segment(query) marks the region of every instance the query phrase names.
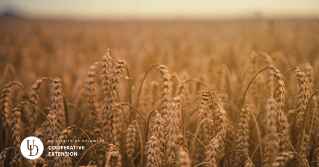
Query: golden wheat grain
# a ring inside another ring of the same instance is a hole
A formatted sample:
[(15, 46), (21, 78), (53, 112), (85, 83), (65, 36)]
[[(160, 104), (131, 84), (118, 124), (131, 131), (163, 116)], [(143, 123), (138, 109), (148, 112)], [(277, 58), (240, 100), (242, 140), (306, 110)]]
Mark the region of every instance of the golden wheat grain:
[(285, 84), (283, 80), (283, 76), (281, 75), (279, 70), (277, 68), (273, 73), (275, 84), (276, 82), (275, 89), (274, 97), (278, 104), (279, 110), (278, 115), (278, 119), (280, 123), (281, 116), (283, 111), (283, 107), (285, 100)]
[[(13, 146), (18, 150), (20, 149), (20, 145), (21, 141), (20, 136), (20, 132), (21, 110), (20, 112), (21, 108), (21, 105), (20, 104), (15, 108), (13, 109), (11, 119), (12, 117), (11, 127), (12, 125), (12, 131), (11, 129), (12, 134)], [(19, 152), (15, 151), (15, 155), (16, 154)]]
[(306, 110), (306, 106), (308, 102), (309, 94), (309, 90), (308, 81), (304, 72), (300, 72), (297, 68), (296, 70), (297, 80), (298, 80), (299, 92), (298, 100), (296, 114), (296, 126), (299, 128), (303, 121), (303, 118)]
[(247, 160), (245, 162), (245, 166), (243, 167), (255, 167), (255, 166), (252, 161), (251, 158), (250, 158), (248, 153), (246, 153)]
[(9, 124), (8, 116), (9, 108), (8, 110), (9, 105), (8, 102), (9, 104), (10, 93), (12, 88), (10, 83), (9, 83), (5, 85), (2, 91), (1, 98), (1, 111), (2, 123), (2, 127), (7, 128)]
[(7, 151), (8, 153), (9, 148), (5, 148), (0, 154), (0, 162), (3, 167), (5, 162), (7, 155)]
[[(207, 147), (206, 156), (206, 160), (207, 162), (211, 162), (213, 167), (217, 167), (218, 165), (221, 148), (220, 144), (221, 142), (220, 140), (221, 138), (218, 133), (218, 135), (212, 139)], [(211, 165), (207, 165), (207, 166), (211, 166)]]
[[(269, 92), (269, 95), (272, 96), (274, 95), (274, 80), (275, 80), (273, 76), (273, 72), (269, 70), (268, 72), (267, 70), (266, 81), (267, 87), (267, 91), (265, 92)], [(267, 66), (268, 67), (274, 67), (274, 64), (272, 58), (268, 54), (264, 53), (263, 54), (265, 63)]]
[(99, 126), (101, 121), (100, 117), (101, 118), (99, 109), (96, 99), (96, 94), (95, 90), (96, 84), (96, 67), (95, 65), (91, 65), (88, 70), (87, 73), (87, 82), (85, 86), (85, 87), (87, 90), (87, 97), (89, 112), (89, 125), (93, 127), (95, 126)]
[(314, 69), (307, 61), (306, 66), (306, 75), (308, 80), (309, 88), (309, 94), (312, 94), (314, 90), (314, 78), (315, 74)]
[(249, 115), (249, 111), (248, 107), (245, 107), (241, 109), (238, 125), (238, 129), (236, 134), (235, 145), (235, 149), (239, 150), (243, 150), (243, 154), (242, 152), (235, 152), (234, 159), (234, 166), (238, 166), (242, 162), (242, 158), (243, 158), (245, 154), (249, 152), (249, 142), (248, 144), (249, 138), (249, 129), (248, 125), (250, 117)]
[(119, 154), (119, 149), (115, 145), (111, 144), (110, 143), (109, 150), (106, 154), (106, 159), (107, 159), (105, 167), (121, 167), (122, 165), (122, 157), (120, 153)]
[(182, 114), (182, 107), (183, 103), (181, 98), (178, 96), (173, 98), (171, 103), (170, 106), (168, 114), (169, 116), (167, 120), (168, 124), (167, 129), (167, 134), (165, 137), (167, 141), (166, 142), (166, 153), (165, 153), (168, 158), (168, 164), (170, 165), (174, 164), (175, 159), (177, 151), (178, 151), (178, 147), (176, 144), (178, 140), (178, 136), (180, 132), (179, 125), (180, 127), (180, 121)]
[(269, 165), (271, 164), (273, 160), (276, 156), (278, 152), (279, 146), (277, 132), (276, 119), (277, 121), (278, 106), (277, 102), (271, 97), (269, 99), (268, 97), (266, 108), (265, 106), (266, 114), (266, 122), (265, 120), (266, 128), (267, 142), (268, 148), (267, 152), (266, 152), (269, 163)]
[(183, 151), (183, 147), (179, 147), (178, 153), (177, 157), (178, 155), (178, 163), (180, 167), (191, 167), (191, 160), (190, 160), (188, 152), (187, 153), (184, 149)]
[(106, 141), (110, 142), (110, 138), (105, 136), (110, 136), (111, 134), (112, 127), (111, 126), (111, 109), (113, 104), (114, 106), (112, 99), (110, 98), (111, 90), (111, 79), (110, 79), (113, 74), (112, 67), (113, 69), (113, 60), (109, 49), (108, 49), (106, 54), (103, 56), (102, 65), (102, 88), (105, 96), (104, 101), (102, 108), (102, 115), (103, 127), (104, 137)]
[(135, 151), (135, 146), (136, 138), (135, 140), (136, 134), (136, 130), (134, 125), (134, 121), (128, 128), (126, 132), (126, 143), (125, 148), (126, 146), (126, 152), (128, 156), (129, 159), (132, 159), (133, 155)]
[(172, 78), (167, 67), (165, 65), (162, 65), (158, 66), (157, 70), (160, 74), (162, 78), (162, 103), (160, 112), (164, 119), (165, 119), (168, 117), (167, 115), (171, 99), (172, 93)]
[(281, 152), (281, 154), (280, 152), (274, 160), (272, 164), (273, 167), (285, 167), (288, 163), (290, 161), (295, 157), (293, 152)]
[(157, 141), (158, 144), (159, 154), (157, 154), (162, 161), (165, 157), (164, 155), (165, 149), (164, 151), (165, 147), (164, 144), (165, 144), (164, 127), (164, 125), (165, 121), (160, 113), (156, 110), (155, 113), (156, 113), (154, 117), (152, 118), (153, 126), (153, 131), (151, 135), (155, 137)]
[(153, 135), (151, 135), (150, 139), (146, 144), (146, 153), (147, 157), (146, 166), (149, 167), (160, 167), (162, 166), (164, 162), (163, 158), (164, 154), (163, 153), (160, 149), (159, 147), (160, 145), (160, 141)]

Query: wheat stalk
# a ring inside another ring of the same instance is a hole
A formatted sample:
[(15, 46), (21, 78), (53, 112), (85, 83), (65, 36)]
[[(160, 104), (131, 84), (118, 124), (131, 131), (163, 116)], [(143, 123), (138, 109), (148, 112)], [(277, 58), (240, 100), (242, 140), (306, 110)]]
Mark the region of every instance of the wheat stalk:
[(303, 134), (301, 140), (300, 138), (302, 136), (299, 136), (299, 141), (300, 139), (301, 141), (300, 150), (300, 155), (304, 157), (308, 157), (309, 151), (310, 138), (309, 135), (308, 136), (305, 132), (305, 130), (302, 131)]

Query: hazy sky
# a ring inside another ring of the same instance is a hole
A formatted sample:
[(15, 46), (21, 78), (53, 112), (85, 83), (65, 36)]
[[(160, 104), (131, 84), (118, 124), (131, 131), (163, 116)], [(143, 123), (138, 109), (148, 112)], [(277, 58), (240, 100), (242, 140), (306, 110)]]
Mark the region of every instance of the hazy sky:
[(194, 19), (198, 18), (207, 19), (232, 19), (252, 17), (256, 16), (256, 13), (260, 13), (262, 17), (269, 18), (297, 18), (319, 18), (319, 0), (0, 0), (0, 10), (8, 8), (17, 9), (21, 11), (29, 17), (39, 18), (43, 17), (56, 18), (94, 19), (155, 19)]

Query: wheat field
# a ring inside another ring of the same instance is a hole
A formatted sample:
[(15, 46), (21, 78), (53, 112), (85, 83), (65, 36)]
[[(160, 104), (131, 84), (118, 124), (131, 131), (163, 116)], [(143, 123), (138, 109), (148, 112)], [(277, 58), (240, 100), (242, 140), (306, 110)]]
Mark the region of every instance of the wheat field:
[[(227, 167), (290, 167), (319, 166), (319, 85), (317, 81), (319, 72), (319, 20), (262, 20), (256, 19), (232, 21), (125, 21), (91, 22), (31, 20), (15, 18), (0, 18), (0, 86), (1, 90), (0, 111), (0, 162), (1, 166), (43, 166), (130, 167), (188, 167), (192, 166)], [(21, 141), (30, 135), (40, 138), (44, 145), (44, 152), (39, 159), (29, 160), (22, 156), (20, 149)], [(48, 156), (50, 146), (66, 146), (85, 146), (85, 150), (79, 150), (77, 156)], [(90, 142), (78, 143), (73, 140), (86, 140)], [(101, 141), (95, 143), (90, 140)]]

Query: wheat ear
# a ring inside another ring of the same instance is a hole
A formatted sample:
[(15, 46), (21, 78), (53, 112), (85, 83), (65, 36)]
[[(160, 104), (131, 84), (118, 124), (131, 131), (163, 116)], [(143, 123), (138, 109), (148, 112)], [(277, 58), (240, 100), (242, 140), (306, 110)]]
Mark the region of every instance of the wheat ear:
[(307, 61), (306, 66), (306, 75), (308, 80), (309, 86), (309, 94), (312, 94), (314, 90), (314, 78), (315, 74), (314, 69)]
[(181, 98), (178, 96), (173, 98), (171, 103), (170, 106), (169, 113), (169, 117), (167, 120), (168, 124), (167, 129), (167, 135), (165, 136), (167, 140), (166, 151), (166, 155), (168, 160), (168, 164), (170, 165), (174, 164), (175, 157), (178, 150), (178, 146), (176, 144), (178, 140), (178, 136), (180, 132), (179, 125), (180, 127), (180, 121), (182, 114), (182, 107), (183, 103)]
[[(211, 119), (204, 122), (203, 123), (203, 131), (202, 135), (204, 144), (208, 144), (211, 139), (213, 138), (215, 133), (216, 133), (214, 128), (215, 124), (213, 113), (213, 105), (209, 104), (212, 94), (210, 90), (206, 90), (206, 91), (202, 93), (198, 112), (200, 117), (200, 120), (207, 118)], [(201, 150), (196, 149), (199, 151)]]
[(149, 141), (146, 144), (146, 153), (147, 157), (146, 166), (149, 167), (159, 167), (163, 166), (164, 161), (163, 159), (164, 153), (160, 150), (159, 145), (160, 147), (160, 141), (152, 134)]
[(9, 103), (10, 93), (12, 88), (11, 83), (9, 83), (5, 85), (2, 91), (1, 98), (1, 111), (2, 123), (2, 127), (7, 128), (9, 124), (8, 115), (9, 111), (8, 107), (9, 109)]
[(191, 160), (190, 160), (188, 152), (184, 150), (182, 146), (180, 148), (179, 146), (178, 154), (178, 158), (179, 166), (182, 167), (191, 167)]
[(278, 104), (279, 109), (278, 116), (278, 120), (280, 123), (281, 116), (283, 111), (283, 107), (285, 100), (285, 84), (283, 80), (283, 76), (281, 75), (279, 70), (277, 68), (273, 73), (275, 83), (275, 90), (274, 97)]
[[(63, 99), (62, 82), (59, 78), (55, 78), (52, 83), (51, 86), (51, 99), (52, 103), (51, 104), (51, 109), (47, 117), (49, 121), (46, 121), (44, 126), (46, 127), (47, 135), (47, 140), (53, 140), (57, 139), (58, 136), (57, 136), (60, 132), (62, 128), (61, 123), (62, 125), (63, 115)], [(59, 164), (59, 158), (55, 157), (53, 161), (52, 158), (54, 157), (51, 157), (47, 156), (48, 165), (54, 166), (58, 166)], [(51, 141), (50, 143), (49, 141), (48, 145), (52, 145)]]
[(7, 153), (9, 149), (10, 148), (5, 148), (0, 154), (0, 162), (3, 167), (4, 167), (4, 163), (7, 155)]
[[(289, 139), (290, 139), (290, 125), (286, 115), (283, 110), (283, 106), (285, 101), (285, 85), (283, 80), (283, 76), (281, 75), (279, 70), (276, 69), (273, 74), (275, 83), (276, 83), (275, 88), (275, 92), (274, 97), (278, 104), (278, 121), (280, 125), (280, 132)], [(280, 144), (280, 150), (283, 151), (288, 151), (289, 146), (287, 142), (283, 140), (281, 140), (279, 144)]]
[(105, 136), (109, 136), (110, 136), (112, 127), (111, 126), (111, 109), (113, 104), (114, 106), (114, 102), (110, 99), (111, 90), (111, 79), (110, 79), (113, 74), (112, 67), (113, 69), (113, 58), (112, 58), (110, 50), (108, 49), (106, 54), (103, 56), (102, 63), (102, 88), (105, 96), (104, 101), (104, 103), (102, 109), (102, 118), (104, 137), (106, 141), (110, 142), (109, 138)]
[[(244, 153), (248, 153), (249, 151), (249, 142), (248, 144), (249, 138), (249, 129), (248, 125), (250, 117), (249, 115), (249, 111), (248, 107), (245, 106), (245, 107), (241, 109), (239, 120), (237, 134), (236, 132), (235, 149), (238, 150), (243, 150)], [(239, 166), (242, 161), (243, 156), (244, 156), (242, 152), (235, 152), (234, 155), (234, 166)]]
[(272, 164), (272, 167), (285, 167), (288, 163), (291, 160), (295, 157), (293, 152), (282, 152), (278, 154), (274, 160)]
[(159, 156), (160, 156), (159, 158), (163, 160), (165, 158), (164, 155), (165, 150), (164, 149), (165, 140), (164, 131), (164, 125), (165, 121), (160, 113), (156, 110), (155, 111), (156, 115), (152, 118), (153, 126), (153, 131), (151, 135), (155, 137), (157, 141), (158, 145), (159, 152), (160, 152)]
[[(274, 90), (274, 80), (273, 73), (272, 71), (268, 71), (266, 75), (267, 89), (268, 87), (267, 92), (269, 91), (269, 95), (272, 96), (273, 96)], [(265, 57), (264, 58), (266, 65), (270, 67), (274, 67), (273, 61), (271, 57), (267, 54), (265, 53), (261, 54)]]
[(122, 165), (122, 159), (121, 161), (122, 157), (121, 154), (119, 152), (119, 148), (112, 144), (108, 145), (110, 146), (109, 150), (106, 154), (106, 159), (107, 159), (105, 167), (121, 167)]
[(126, 152), (128, 156), (129, 159), (132, 159), (133, 157), (133, 155), (135, 151), (136, 135), (136, 131), (134, 123), (134, 121), (128, 128), (126, 132)]
[(245, 166), (243, 167), (255, 167), (255, 166), (252, 161), (251, 158), (250, 158), (248, 153), (246, 153), (247, 160), (245, 162)]
[(276, 122), (278, 110), (278, 105), (276, 101), (271, 97), (269, 99), (268, 97), (266, 108), (265, 106), (266, 114), (266, 123), (265, 121), (266, 127), (266, 131), (268, 147), (267, 156), (269, 164), (271, 164), (272, 161), (276, 156), (278, 152), (279, 146), (277, 133), (277, 129)]
[[(20, 129), (21, 113), (21, 106), (20, 104), (15, 108), (13, 109), (12, 114), (12, 124), (11, 122), (12, 130), (12, 138), (14, 147), (18, 150), (20, 149), (20, 145), (21, 141), (20, 136)], [(15, 156), (17, 153), (17, 151), (15, 151)]]
[(167, 115), (171, 99), (172, 91), (172, 78), (167, 67), (165, 65), (161, 65), (159, 66), (158, 66), (157, 70), (160, 74), (162, 78), (162, 84), (163, 82), (162, 89), (162, 99), (161, 114), (165, 120), (167, 117)]
[(303, 121), (303, 118), (306, 110), (306, 106), (308, 102), (309, 94), (309, 90), (308, 81), (304, 72), (300, 72), (297, 68), (296, 73), (298, 82), (299, 90), (298, 102), (297, 106), (296, 115), (296, 126), (299, 128)]
[(212, 165), (213, 167), (217, 167), (218, 165), (220, 155), (221, 147), (220, 143), (223, 142), (220, 140), (222, 140), (221, 136), (218, 134), (217, 133), (216, 137), (215, 137), (212, 139), (207, 147), (206, 156), (206, 162), (209, 162), (213, 164), (209, 165), (206, 166), (210, 167)]
[(100, 118), (100, 113), (98, 109), (98, 105), (96, 99), (96, 94), (95, 90), (96, 84), (96, 67), (95, 65), (91, 65), (88, 70), (87, 73), (87, 79), (85, 87), (87, 90), (87, 97), (89, 112), (89, 124), (91, 127), (98, 126), (99, 126), (101, 121)]
[[(40, 79), (39, 79), (32, 85), (30, 93), (30, 99), (31, 99), (30, 103), (36, 105), (37, 105), (38, 102), (39, 90), (43, 82), (43, 81), (48, 80), (52, 81), (52, 79), (50, 78), (45, 77)], [(29, 124), (30, 122), (31, 125), (35, 123), (34, 120), (35, 122), (36, 115), (36, 111), (33, 107), (31, 110), (31, 106), (29, 107), (31, 111), (34, 111), (32, 112), (31, 112)]]

